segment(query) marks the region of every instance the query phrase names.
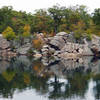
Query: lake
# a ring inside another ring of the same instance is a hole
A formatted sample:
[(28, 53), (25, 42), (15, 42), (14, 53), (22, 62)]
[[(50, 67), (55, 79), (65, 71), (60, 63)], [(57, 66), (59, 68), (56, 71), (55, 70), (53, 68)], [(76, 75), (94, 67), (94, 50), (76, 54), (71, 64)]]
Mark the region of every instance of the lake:
[(42, 59), (36, 59), (31, 57), (23, 56), (18, 56), (18, 57), (10, 59), (0, 60), (0, 100), (99, 100), (100, 98), (100, 60), (96, 58), (90, 57), (84, 57), (79, 59), (73, 60), (75, 59), (67, 60), (69, 59), (64, 60), (54, 59), (53, 58), (47, 59), (46, 58)]

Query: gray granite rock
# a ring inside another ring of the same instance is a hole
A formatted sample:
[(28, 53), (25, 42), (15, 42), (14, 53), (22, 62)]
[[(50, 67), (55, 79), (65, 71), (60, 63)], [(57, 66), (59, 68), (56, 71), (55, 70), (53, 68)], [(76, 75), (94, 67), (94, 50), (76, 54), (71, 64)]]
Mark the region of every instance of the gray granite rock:
[(9, 42), (5, 39), (2, 37), (0, 37), (0, 49), (6, 49), (10, 47), (10, 42)]

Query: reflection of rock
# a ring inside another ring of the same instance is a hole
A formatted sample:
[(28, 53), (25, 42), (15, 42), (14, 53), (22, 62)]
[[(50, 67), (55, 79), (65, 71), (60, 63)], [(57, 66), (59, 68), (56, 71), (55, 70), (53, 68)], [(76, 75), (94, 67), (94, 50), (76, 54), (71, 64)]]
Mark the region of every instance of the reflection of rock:
[(46, 61), (43, 60), (43, 62), (46, 62), (45, 66), (47, 66), (47, 69), (43, 72), (47, 71), (46, 72), (48, 71), (49, 74), (50, 72), (56, 74), (54, 75), (60, 76), (58, 77), (65, 76), (66, 78), (66, 75), (71, 74), (76, 71), (80, 71), (78, 72), (82, 71), (83, 73), (87, 73), (85, 72), (90, 71), (96, 73), (100, 73), (100, 60), (94, 61), (93, 63), (92, 59), (94, 58), (90, 57), (81, 57), (83, 58), (71, 59), (62, 59), (51, 61), (50, 61), (46, 59)]
[(12, 63), (13, 65), (13, 67), (19, 67), (23, 68), (24, 67), (29, 68), (30, 67), (32, 63), (27, 57), (28, 56), (18, 56), (20, 57), (16, 57), (14, 62)]
[(10, 65), (8, 61), (0, 61), (0, 73), (5, 72), (3, 71), (7, 71), (6, 70), (9, 66)]

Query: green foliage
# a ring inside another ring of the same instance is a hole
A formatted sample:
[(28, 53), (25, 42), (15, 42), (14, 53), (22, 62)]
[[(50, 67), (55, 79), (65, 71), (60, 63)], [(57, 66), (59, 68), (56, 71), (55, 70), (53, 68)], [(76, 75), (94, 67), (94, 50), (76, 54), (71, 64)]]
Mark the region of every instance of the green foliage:
[(55, 34), (58, 30), (58, 28), (61, 23), (61, 20), (63, 17), (64, 12), (63, 14), (64, 8), (63, 7), (59, 7), (59, 5), (57, 5), (53, 6), (53, 7), (48, 9), (48, 13), (49, 12), (51, 17), (52, 17), (54, 21), (54, 25), (53, 26), (55, 27), (54, 31), (55, 29)]
[(76, 24), (78, 25), (74, 24), (72, 26), (72, 31), (76, 33), (74, 35), (76, 39), (81, 39), (79, 38), (83, 37), (85, 30), (84, 32), (85, 25), (83, 21), (81, 21)]
[(100, 8), (97, 9), (96, 8), (93, 14), (93, 20), (96, 25), (100, 25)]
[[(82, 5), (73, 6), (66, 8), (67, 7), (63, 7), (58, 4), (52, 7), (47, 9), (47, 10), (40, 9), (35, 11), (35, 13), (33, 14), (20, 11), (16, 11), (10, 6), (6, 6), (0, 9), (0, 33), (2, 33), (8, 26), (12, 28), (15, 33), (14, 33), (11, 38), (11, 36), (9, 33), (7, 37), (9, 39), (11, 39), (16, 36), (14, 35), (15, 34), (17, 36), (28, 37), (31, 35), (29, 34), (38, 33), (46, 33), (47, 36), (53, 35), (58, 32), (62, 31), (69, 32), (75, 32), (75, 37), (78, 38), (82, 37), (84, 32), (87, 33), (87, 36), (91, 34), (88, 34), (88, 33), (95, 34), (100, 36), (100, 8), (95, 9), (95, 11), (91, 14), (88, 13), (88, 10), (86, 6)], [(83, 24), (84, 26), (84, 27), (82, 26)], [(80, 23), (82, 24), (79, 24)], [(90, 31), (92, 32), (89, 32)]]
[(11, 40), (15, 38), (16, 38), (15, 31), (14, 33), (12, 28), (8, 26), (2, 33), (4, 38), (8, 39), (6, 40)]

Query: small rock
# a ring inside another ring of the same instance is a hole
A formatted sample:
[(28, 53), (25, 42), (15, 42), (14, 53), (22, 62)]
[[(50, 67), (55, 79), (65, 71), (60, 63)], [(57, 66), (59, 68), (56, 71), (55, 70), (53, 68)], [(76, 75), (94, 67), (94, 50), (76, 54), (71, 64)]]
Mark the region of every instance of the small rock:
[(43, 57), (42, 56), (41, 54), (35, 54), (34, 57), (39, 58)]

